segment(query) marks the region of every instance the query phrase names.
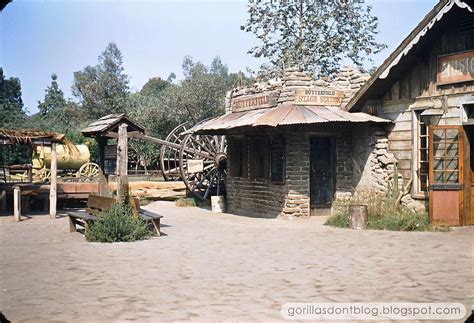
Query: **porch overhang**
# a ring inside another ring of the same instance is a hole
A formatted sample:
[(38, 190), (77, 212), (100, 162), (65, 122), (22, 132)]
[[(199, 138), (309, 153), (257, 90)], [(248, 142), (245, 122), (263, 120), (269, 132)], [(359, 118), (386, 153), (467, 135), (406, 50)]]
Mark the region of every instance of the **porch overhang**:
[(260, 127), (281, 127), (295, 125), (311, 125), (335, 123), (367, 123), (390, 124), (392, 121), (367, 114), (362, 112), (352, 113), (345, 111), (338, 107), (330, 106), (309, 106), (289, 104), (284, 104), (274, 108), (261, 109), (242, 112), (235, 112), (201, 122), (190, 129), (185, 133), (210, 134), (225, 134), (227, 131), (239, 128)]

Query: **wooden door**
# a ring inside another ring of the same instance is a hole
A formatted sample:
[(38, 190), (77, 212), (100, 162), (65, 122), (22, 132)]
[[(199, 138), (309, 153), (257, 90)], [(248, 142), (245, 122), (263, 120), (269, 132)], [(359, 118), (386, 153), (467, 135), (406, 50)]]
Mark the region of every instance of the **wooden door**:
[(464, 125), (464, 134), (465, 138), (464, 143), (464, 183), (463, 187), (464, 191), (464, 214), (463, 219), (465, 225), (474, 225), (474, 125)]
[(441, 225), (462, 225), (463, 203), (463, 134), (462, 127), (458, 126), (431, 126), (429, 137), (429, 184), (430, 182), (429, 200), (430, 206), (429, 211), (431, 223)]
[(310, 197), (311, 211), (313, 215), (318, 214), (324, 214), (324, 210), (330, 211), (332, 203), (334, 191), (334, 164), (332, 138), (328, 137), (315, 137), (310, 139)]

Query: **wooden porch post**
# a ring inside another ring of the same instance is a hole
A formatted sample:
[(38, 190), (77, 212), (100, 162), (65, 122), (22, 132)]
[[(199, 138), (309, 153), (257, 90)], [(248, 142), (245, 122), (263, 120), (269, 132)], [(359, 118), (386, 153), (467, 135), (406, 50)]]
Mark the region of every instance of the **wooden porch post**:
[(21, 193), (20, 188), (19, 186), (15, 186), (13, 187), (13, 191), (14, 207), (13, 205), (14, 213), (14, 221), (16, 222), (20, 222), (21, 220)]
[(56, 143), (52, 142), (54, 143), (51, 143), (51, 170), (50, 193), (50, 218), (56, 218), (57, 212), (57, 162)]
[(119, 127), (118, 134), (117, 157), (117, 166), (118, 184), (117, 191), (119, 200), (124, 200), (128, 201), (129, 197), (128, 195), (129, 191), (128, 178), (128, 148), (127, 127), (127, 123), (122, 123)]
[(104, 196), (111, 196), (110, 191), (108, 185), (108, 176), (105, 175), (105, 148), (107, 144), (107, 139), (103, 137), (99, 136), (96, 136), (96, 140), (98, 144), (99, 156), (98, 155), (99, 159), (98, 161), (99, 165), (99, 195)]

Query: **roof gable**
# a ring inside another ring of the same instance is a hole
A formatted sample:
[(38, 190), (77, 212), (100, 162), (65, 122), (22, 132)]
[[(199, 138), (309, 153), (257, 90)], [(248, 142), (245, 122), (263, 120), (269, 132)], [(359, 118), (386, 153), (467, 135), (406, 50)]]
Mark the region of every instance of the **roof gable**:
[(355, 95), (354, 95), (346, 106), (345, 109), (349, 111), (354, 108), (360, 107), (368, 97), (368, 92), (380, 83), (386, 80), (390, 76), (390, 72), (406, 57), (412, 52), (414, 47), (428, 36), (435, 26), (450, 12), (455, 8), (460, 8), (472, 13), (473, 12), (474, 4), (470, 3), (469, 0), (441, 0), (425, 17), (415, 28), (390, 55), (376, 71), (371, 76)]

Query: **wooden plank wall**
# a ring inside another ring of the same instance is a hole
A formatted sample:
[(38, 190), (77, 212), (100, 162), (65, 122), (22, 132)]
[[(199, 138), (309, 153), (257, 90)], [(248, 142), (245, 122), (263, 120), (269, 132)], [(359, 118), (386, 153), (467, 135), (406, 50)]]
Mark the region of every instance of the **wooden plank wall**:
[(462, 83), (438, 86), (436, 82), (437, 68), (437, 56), (442, 55), (465, 51), (474, 49), (474, 30), (464, 31), (457, 27), (445, 32), (433, 42), (432, 46), (419, 55), (418, 60), (401, 79), (392, 86), (391, 90), (387, 92), (383, 98), (383, 102), (408, 99), (425, 98), (434, 96), (454, 94), (470, 92), (474, 92), (474, 82)]
[[(382, 100), (382, 108), (380, 112), (381, 117), (395, 121), (395, 125), (389, 135), (389, 149), (399, 161), (399, 170), (403, 177), (405, 182), (411, 178), (412, 152), (412, 113), (408, 107), (417, 100), (424, 100), (442, 95), (453, 95), (467, 93), (474, 93), (474, 82), (437, 86), (436, 82), (437, 64), (437, 56), (474, 49), (474, 30), (462, 30), (460, 25), (442, 33), (433, 43), (431, 47), (426, 49), (418, 58), (417, 62), (411, 66), (402, 78), (398, 80), (384, 96)], [(459, 109), (453, 107), (443, 120), (441, 124), (459, 124)]]

